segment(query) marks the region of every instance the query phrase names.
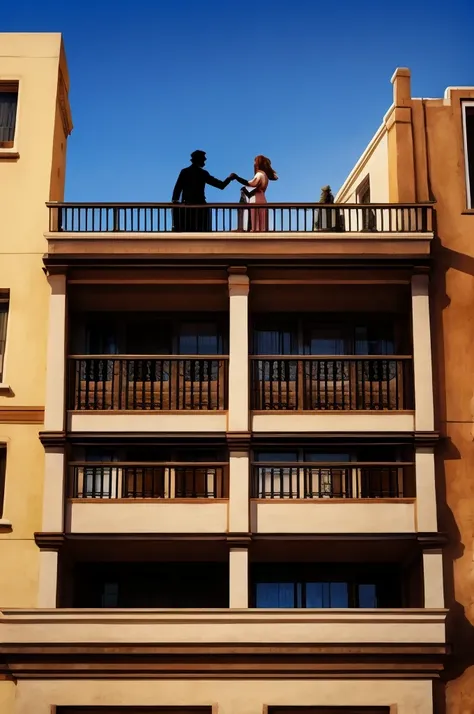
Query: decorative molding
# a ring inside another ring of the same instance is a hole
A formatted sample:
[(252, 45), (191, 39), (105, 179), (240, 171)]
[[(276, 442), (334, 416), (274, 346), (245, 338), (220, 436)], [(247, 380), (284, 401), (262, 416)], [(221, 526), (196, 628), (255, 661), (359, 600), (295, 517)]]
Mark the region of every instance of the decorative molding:
[(219, 645), (206, 643), (196, 645), (116, 643), (104, 646), (96, 643), (82, 643), (68, 644), (59, 642), (53, 645), (11, 644), (2, 645), (3, 658), (6, 663), (6, 675), (20, 679), (44, 678), (65, 679), (123, 678), (126, 671), (127, 679), (223, 679), (373, 679), (434, 679), (439, 678), (443, 670), (448, 647), (441, 644), (372, 644), (342, 645), (232, 644)]
[(250, 447), (250, 443), (252, 435), (251, 432), (228, 432), (226, 436), (227, 443), (230, 451), (247, 451)]
[(0, 423), (36, 424), (40, 424), (44, 423), (44, 407), (22, 406), (0, 406)]
[(251, 544), (252, 538), (252, 533), (248, 532), (249, 533), (231, 533), (227, 535), (227, 542), (230, 548), (247, 548)]
[(39, 431), (39, 438), (44, 447), (64, 447), (66, 443), (66, 433), (63, 431)]
[(442, 532), (435, 533), (418, 533), (417, 538), (418, 542), (422, 547), (424, 551), (433, 550), (439, 550), (449, 545), (449, 540), (448, 535)]
[(35, 532), (34, 537), (36, 545), (42, 550), (49, 551), (59, 551), (65, 542), (66, 538), (64, 533), (60, 532)]
[(429, 447), (433, 447), (437, 444), (440, 439), (440, 433), (436, 431), (424, 432), (419, 431), (414, 433), (415, 446), (423, 447), (424, 446)]
[(0, 162), (3, 161), (15, 161), (19, 160), (20, 156), (21, 155), (17, 152), (13, 152), (5, 150), (0, 150)]

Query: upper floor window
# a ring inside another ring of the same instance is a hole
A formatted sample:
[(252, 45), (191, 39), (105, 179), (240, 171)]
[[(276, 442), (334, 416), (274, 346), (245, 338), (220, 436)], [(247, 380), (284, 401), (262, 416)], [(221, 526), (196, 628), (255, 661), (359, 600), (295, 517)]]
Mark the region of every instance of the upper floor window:
[(468, 208), (474, 209), (474, 101), (472, 102), (466, 102), (462, 104), (463, 114), (464, 144), (466, 177), (467, 197)]
[(3, 380), (6, 343), (7, 325), (9, 305), (9, 290), (0, 290), (0, 384)]
[(18, 82), (4, 82), (0, 81), (0, 148), (13, 148), (15, 135), (18, 98)]

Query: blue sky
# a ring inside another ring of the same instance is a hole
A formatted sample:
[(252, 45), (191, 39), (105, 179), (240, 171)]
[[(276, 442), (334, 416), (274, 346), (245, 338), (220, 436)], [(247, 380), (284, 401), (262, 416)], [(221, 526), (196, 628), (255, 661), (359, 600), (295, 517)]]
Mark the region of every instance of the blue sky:
[[(16, 0), (3, 6), (0, 31), (61, 31), (64, 35), (71, 81), (70, 97), (75, 128), (69, 140), (66, 198), (72, 201), (168, 201), (178, 171), (187, 164), (190, 152), (198, 147), (207, 151), (209, 172), (221, 179), (233, 171), (250, 178), (255, 154), (268, 154), (281, 179), (269, 187), (269, 201), (318, 201), (321, 186), (329, 182), (336, 191), (379, 125), (391, 101), (390, 77), (398, 65), (412, 68), (412, 96), (442, 96), (447, 85), (474, 85), (473, 3), (468, 0), (400, 0), (396, 3), (303, 0), (242, 2), (223, 0), (114, 0)], [(238, 201), (239, 187), (234, 182), (224, 193), (208, 187), (208, 201)]]

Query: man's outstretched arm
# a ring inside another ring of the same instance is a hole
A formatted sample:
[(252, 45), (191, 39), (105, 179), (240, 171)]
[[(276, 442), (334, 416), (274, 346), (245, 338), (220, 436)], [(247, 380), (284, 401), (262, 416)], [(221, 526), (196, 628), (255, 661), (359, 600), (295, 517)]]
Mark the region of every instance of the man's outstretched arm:
[(220, 180), (212, 176), (206, 172), (206, 183), (212, 186), (221, 190), (225, 189), (233, 179), (232, 175), (230, 175), (223, 181)]
[(173, 191), (172, 197), (172, 201), (175, 202), (179, 202), (183, 189), (182, 172), (182, 170), (179, 175)]

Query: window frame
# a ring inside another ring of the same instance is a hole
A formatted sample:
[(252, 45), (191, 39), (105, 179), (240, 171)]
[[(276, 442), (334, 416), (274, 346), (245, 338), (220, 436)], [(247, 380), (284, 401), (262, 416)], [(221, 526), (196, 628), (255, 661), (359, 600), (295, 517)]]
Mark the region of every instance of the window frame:
[[(8, 329), (8, 325), (10, 313), (10, 289), (0, 289), (0, 313), (5, 314), (4, 330), (3, 335), (0, 331), (0, 388), (6, 385), (5, 379), (6, 367), (7, 345)], [(4, 305), (6, 309), (2, 309)], [(3, 350), (2, 347), (2, 342), (3, 344)]]
[[(469, 167), (470, 163), (469, 159), (467, 131), (467, 125), (466, 116), (467, 118), (466, 107), (472, 107), (474, 111), (474, 99), (469, 100), (461, 100), (462, 126), (463, 139), (464, 161), (465, 186), (466, 192), (466, 205), (468, 210), (474, 210), (474, 186), (471, 187), (470, 174)], [(472, 156), (472, 161), (474, 164), (474, 156)]]
[(17, 98), (16, 107), (15, 122), (13, 140), (12, 142), (4, 142), (0, 141), (0, 158), (2, 155), (14, 154), (18, 153), (18, 141), (20, 109), (20, 77), (0, 77), (0, 93), (15, 93)]
[(0, 443), (0, 522), (4, 517), (5, 496), (6, 484), (6, 473), (7, 451), (7, 447), (6, 443)]

